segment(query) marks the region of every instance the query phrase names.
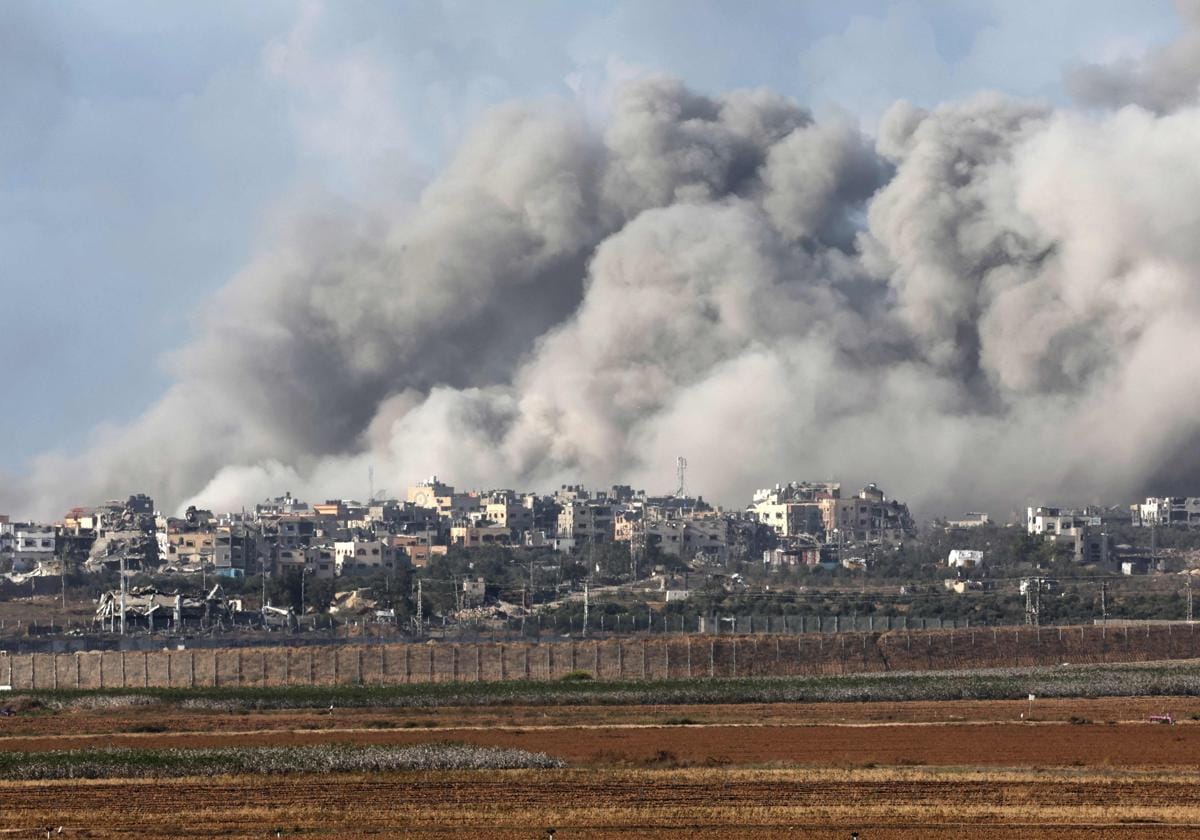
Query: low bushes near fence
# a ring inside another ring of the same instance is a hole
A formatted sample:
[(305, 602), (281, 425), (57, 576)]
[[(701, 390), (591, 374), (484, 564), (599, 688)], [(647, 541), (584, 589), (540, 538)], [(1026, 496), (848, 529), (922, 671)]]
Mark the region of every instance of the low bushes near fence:
[(209, 711), (243, 711), (272, 709), (381, 708), (429, 708), (463, 706), (548, 705), (633, 705), (739, 703), (1022, 699), (1029, 694), (1047, 697), (1174, 696), (1200, 695), (1200, 662), (1162, 662), (1152, 663), (877, 673), (834, 676), (642, 681), (571, 680), (550, 682), (522, 681), (472, 683), (425, 683), (397, 686), (302, 686), (267, 688), (136, 689), (113, 691), (39, 691), (14, 694), (9, 702), (34, 700), (50, 711), (77, 708), (126, 708), (159, 704), (186, 710)]

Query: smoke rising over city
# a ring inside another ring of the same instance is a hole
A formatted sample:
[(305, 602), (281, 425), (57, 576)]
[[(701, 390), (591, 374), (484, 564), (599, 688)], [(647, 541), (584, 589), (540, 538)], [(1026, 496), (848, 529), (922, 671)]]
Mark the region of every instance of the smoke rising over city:
[(1005, 512), (1031, 499), (1120, 500), (1200, 481), (1200, 336), (1199, 42), (1194, 31), (1156, 55), (1071, 70), (1067, 82), (1081, 106), (1061, 109), (984, 92), (928, 111), (897, 101), (870, 134), (847, 117), (821, 116), (767, 89), (713, 94), (661, 75), (638, 78), (621, 87), (603, 121), (589, 120), (566, 102), (513, 103), (488, 113), (414, 203), (380, 210), (298, 210), (288, 233), (268, 241), (207, 307), (201, 333), (172, 360), (174, 384), (160, 401), (128, 425), (104, 429), (81, 451), (43, 455), (3, 490), (5, 508), (57, 516), (72, 503), (146, 491), (168, 510), (191, 503), (228, 509), (288, 489), (307, 496), (364, 495), (370, 466), (378, 487), (396, 489), (433, 472), (464, 486), (548, 486), (577, 481), (670, 489), (676, 455), (689, 457), (688, 488), (721, 503), (740, 504), (765, 480), (796, 478), (877, 481), (928, 514), (986, 505)]

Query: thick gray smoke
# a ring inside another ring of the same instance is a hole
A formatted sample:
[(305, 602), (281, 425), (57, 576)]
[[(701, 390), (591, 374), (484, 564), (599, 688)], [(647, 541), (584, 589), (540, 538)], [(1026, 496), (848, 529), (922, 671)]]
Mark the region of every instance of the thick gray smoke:
[(1175, 6), (1188, 29), (1183, 36), (1161, 48), (1152, 50), (1139, 58), (1124, 58), (1109, 64), (1088, 64), (1073, 68), (1067, 76), (1067, 86), (1077, 99), (1087, 104), (1111, 107), (1134, 104), (1159, 113), (1167, 113), (1187, 104), (1195, 103), (1200, 95), (1200, 0), (1176, 0)]
[(41, 457), (7, 505), (53, 516), (72, 504), (145, 489), (169, 508), (191, 501), (227, 509), (287, 488), (314, 497), (364, 494), (368, 465), (390, 490), (434, 472), (462, 485), (541, 487), (578, 480), (668, 489), (675, 455), (690, 458), (689, 486), (722, 503), (741, 504), (754, 487), (791, 477), (878, 481), (928, 514), (986, 505), (1003, 514), (1031, 500), (1129, 500), (1147, 489), (1200, 491), (1200, 391), (1191, 386), (1200, 370), (1200, 156), (1200, 112), (1183, 95), (1094, 117), (985, 95), (925, 112), (902, 102), (887, 112), (874, 141), (837, 119), (819, 121), (787, 99), (760, 90), (705, 97), (670, 79), (653, 78), (626, 87), (601, 131), (563, 107), (508, 107), (491, 114), (411, 208), (362, 218), (310, 218), (234, 278), (209, 309), (203, 334), (177, 358), (178, 384), (135, 424), (102, 433), (81, 455)]

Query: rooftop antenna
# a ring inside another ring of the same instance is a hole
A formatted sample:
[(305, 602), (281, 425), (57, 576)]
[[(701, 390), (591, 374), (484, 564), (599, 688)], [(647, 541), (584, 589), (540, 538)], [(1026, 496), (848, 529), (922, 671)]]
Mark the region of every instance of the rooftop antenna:
[(676, 497), (681, 498), (685, 496), (685, 476), (687, 465), (687, 459), (682, 456), (678, 456), (676, 464), (676, 468), (678, 480), (678, 488), (675, 494)]

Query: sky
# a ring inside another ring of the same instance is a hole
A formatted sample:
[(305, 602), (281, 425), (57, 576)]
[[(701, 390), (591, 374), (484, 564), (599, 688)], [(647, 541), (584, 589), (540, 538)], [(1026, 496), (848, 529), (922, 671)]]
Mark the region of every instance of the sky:
[(1179, 37), (1183, 26), (1170, 0), (963, 0), (732, 3), (659, 0), (564, 2), (203, 2), (5, 2), (0, 3), (0, 315), (0, 473), (20, 474), (34, 457), (51, 450), (78, 454), (107, 429), (131, 422), (164, 396), (214, 294), (284, 229), (296, 208), (412, 203), (488, 109), (511, 100), (561, 100), (598, 124), (606, 120), (618, 84), (651, 73), (668, 73), (704, 94), (764, 86), (793, 98), (819, 116), (843, 115), (872, 136), (884, 111), (899, 98), (928, 108), (987, 89), (1058, 106), (1070, 100), (1064, 79), (1072, 67), (1136, 56)]

